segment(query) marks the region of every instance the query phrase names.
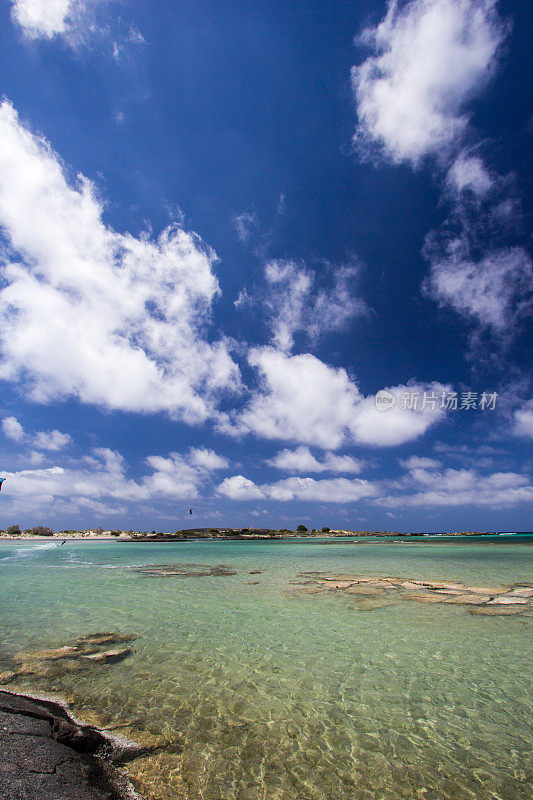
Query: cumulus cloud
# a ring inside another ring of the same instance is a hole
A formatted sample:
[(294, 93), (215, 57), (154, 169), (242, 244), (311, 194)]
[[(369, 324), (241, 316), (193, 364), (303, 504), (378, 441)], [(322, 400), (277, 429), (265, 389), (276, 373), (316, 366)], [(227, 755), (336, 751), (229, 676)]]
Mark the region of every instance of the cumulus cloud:
[(12, 0), (12, 18), (20, 27), (26, 36), (32, 39), (43, 38), (51, 39), (59, 35), (67, 34), (73, 27), (79, 18), (84, 16), (94, 6), (98, 3), (106, 2), (104, 0)]
[(392, 507), (403, 507), (476, 506), (497, 509), (511, 507), (522, 503), (533, 502), (533, 486), (528, 476), (513, 472), (496, 472), (484, 476), (474, 469), (449, 469), (439, 470), (433, 467), (428, 469), (414, 464), (409, 467), (408, 475), (402, 481), (400, 494), (380, 497), (380, 505)]
[(22, 441), (24, 438), (24, 430), (22, 426), (16, 418), (12, 416), (6, 417), (2, 420), (2, 431), (6, 437), (14, 441)]
[(217, 492), (233, 500), (247, 500), (262, 499), (264, 495), (260, 488), (252, 481), (241, 475), (237, 475), (224, 479), (217, 488)]
[(310, 477), (291, 477), (263, 487), (263, 491), (273, 500), (286, 501), (298, 500), (314, 502), (339, 503), (351, 503), (356, 502), (364, 498), (373, 497), (378, 494), (378, 488), (367, 480), (359, 479), (336, 478), (316, 480)]
[(446, 179), (447, 187), (452, 194), (459, 194), (466, 191), (470, 191), (474, 195), (478, 197), (485, 197), (494, 187), (497, 179), (491, 174), (483, 160), (478, 156), (469, 155), (463, 151), (453, 162), (447, 173)]
[(336, 478), (319, 480), (309, 477), (292, 477), (269, 484), (258, 486), (252, 481), (240, 475), (224, 480), (217, 488), (217, 492), (234, 500), (270, 499), (282, 502), (296, 500), (315, 502), (348, 503), (356, 502), (364, 498), (373, 497), (378, 494), (378, 488), (367, 480), (359, 479)]
[(269, 261), (265, 266), (265, 277), (269, 288), (264, 302), (269, 313), (273, 344), (280, 350), (288, 352), (294, 347), (294, 334), (300, 331), (307, 335), (311, 342), (315, 343), (322, 334), (343, 329), (349, 320), (355, 316), (365, 314), (367, 309), (363, 301), (356, 296), (354, 286), (359, 270), (355, 263), (335, 267), (329, 266), (332, 277), (330, 287), (317, 288), (317, 276), (303, 264), (289, 260), (278, 259)]
[(228, 466), (228, 460), (214, 452), (214, 451), (204, 447), (192, 448), (189, 451), (189, 457), (192, 464), (193, 464), (198, 468), (209, 472), (215, 470), (222, 469)]
[(498, 51), (507, 31), (495, 11), (496, 0), (412, 0), (403, 6), (392, 0), (384, 19), (374, 28), (365, 30), (359, 41), (372, 48), (373, 52), (362, 64), (352, 69), (352, 81), (357, 104), (358, 126), (355, 140), (359, 145), (376, 145), (386, 157), (397, 163), (407, 161), (416, 167), (425, 156), (450, 152), (462, 139), (469, 122), (466, 104), (486, 83), (493, 71)]
[(58, 451), (70, 444), (72, 440), (69, 434), (63, 433), (57, 430), (53, 430), (49, 431), (42, 431), (37, 433), (34, 438), (33, 441), (34, 446), (40, 449), (52, 451)]
[(90, 455), (77, 460), (70, 460), (66, 466), (55, 465), (47, 468), (38, 468), (41, 461), (38, 453), (31, 460), (35, 468), (5, 473), (7, 479), (4, 502), (8, 511), (46, 510), (63, 509), (66, 501), (70, 510), (102, 512), (106, 506), (112, 514), (117, 511), (116, 502), (123, 503), (157, 501), (189, 500), (198, 496), (199, 490), (208, 480), (210, 472), (223, 466), (226, 461), (212, 451), (191, 449), (187, 454), (171, 453), (166, 456), (152, 455), (146, 459), (148, 471), (137, 480), (128, 477), (129, 466), (121, 454), (108, 448), (95, 448)]
[(519, 436), (523, 436), (533, 438), (533, 398), (525, 403), (518, 409), (514, 413), (514, 433)]
[(445, 417), (439, 402), (415, 408), (403, 408), (401, 400), (403, 393), (434, 394), (436, 398), (448, 388), (437, 383), (423, 384), (413, 382), (408, 385), (388, 388), (399, 399), (394, 407), (384, 412), (377, 410), (374, 396), (364, 397), (343, 368), (335, 368), (326, 364), (311, 354), (289, 355), (273, 348), (265, 347), (251, 349), (248, 362), (259, 371), (261, 378), (259, 388), (254, 391), (248, 404), (232, 422), (221, 427), (224, 431), (235, 434), (250, 432), (269, 439), (282, 439), (320, 447), (329, 450), (336, 450), (348, 441), (369, 445), (384, 446), (401, 444), (416, 438)]
[(352, 74), (358, 114), (357, 143), (376, 146), (384, 157), (395, 163), (407, 162), (416, 168), (425, 157), (433, 155), (444, 174), (443, 186), (445, 198), (452, 204), (451, 214), (441, 229), (428, 235), (423, 252), (430, 264), (430, 273), (423, 285), (423, 291), (442, 306), (450, 307), (473, 324), (472, 344), (479, 344), (482, 332), (496, 336), (500, 344), (509, 343), (518, 327), (518, 321), (530, 310), (533, 285), (533, 264), (527, 249), (511, 239), (519, 227), (520, 207), (510, 188), (509, 180), (492, 172), (477, 152), (479, 147), (463, 147), (469, 120), (466, 103), (487, 84), (497, 65), (499, 49), (509, 29), (496, 12), (496, 0), (411, 0), (402, 6), (393, 0), (383, 20), (374, 28), (366, 30), (361, 38), (374, 51)]
[(358, 474), (363, 470), (363, 462), (348, 455), (337, 455), (329, 451), (325, 453), (322, 460), (316, 459), (308, 447), (300, 446), (294, 450), (284, 449), (271, 458), (266, 463), (284, 472), (293, 474), (314, 472), (318, 473), (323, 472), (351, 473)]
[(117, 233), (102, 222), (103, 206), (93, 185), (82, 175), (70, 184), (60, 161), (49, 145), (22, 125), (13, 107), (6, 101), (0, 107), (0, 224), (10, 247), (4, 265), (4, 287), (0, 293), (1, 379), (23, 382), (30, 398), (42, 402), (74, 396), (85, 402), (113, 409), (151, 412), (164, 411), (190, 422), (203, 421), (213, 413), (219, 391), (238, 388), (239, 374), (224, 341), (209, 341), (205, 334), (213, 302), (220, 290), (212, 268), (217, 256), (197, 235), (172, 225), (156, 239)]

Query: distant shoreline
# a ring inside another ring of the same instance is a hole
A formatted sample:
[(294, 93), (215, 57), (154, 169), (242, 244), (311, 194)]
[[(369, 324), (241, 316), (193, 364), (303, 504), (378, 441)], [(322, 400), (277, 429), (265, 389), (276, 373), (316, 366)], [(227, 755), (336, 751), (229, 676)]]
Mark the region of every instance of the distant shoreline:
[(214, 540), (237, 541), (276, 541), (288, 539), (321, 539), (325, 540), (383, 538), (416, 539), (432, 537), (446, 538), (457, 537), (487, 537), (527, 535), (533, 533), (528, 531), (507, 532), (485, 531), (469, 531), (426, 533), (412, 533), (381, 531), (352, 531), (340, 530), (325, 532), (302, 532), (282, 530), (214, 529), (202, 529), (198, 528), (179, 531), (175, 533), (149, 533), (141, 532), (114, 534), (108, 532), (91, 534), (75, 533), (77, 534), (57, 533), (51, 536), (0, 533), (0, 540), (24, 542), (90, 541), (143, 542), (169, 542)]

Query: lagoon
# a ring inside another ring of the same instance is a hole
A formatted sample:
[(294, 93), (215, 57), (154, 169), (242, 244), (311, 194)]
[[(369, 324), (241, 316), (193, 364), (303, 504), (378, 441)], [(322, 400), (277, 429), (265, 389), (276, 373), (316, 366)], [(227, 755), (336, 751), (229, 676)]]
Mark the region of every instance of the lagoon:
[[(0, 542), (0, 657), (8, 658), (18, 651), (60, 646), (81, 635), (104, 630), (135, 635), (132, 655), (121, 662), (56, 677), (20, 678), (6, 688), (49, 692), (65, 698), (77, 716), (160, 749), (123, 767), (142, 796), (146, 798), (200, 800), (454, 800), (520, 800), (531, 797), (531, 615), (475, 617), (463, 607), (400, 602), (368, 608), (342, 593), (300, 594), (298, 573), (312, 571), (450, 581), (497, 587), (533, 583), (531, 536), (491, 543), (465, 540), (333, 542), (319, 539), (233, 542), (218, 540), (152, 544), (109, 541), (70, 541), (61, 548), (54, 542)], [(223, 564), (233, 575), (161, 576), (139, 572), (134, 568), (149, 564), (176, 565), (193, 572)]]

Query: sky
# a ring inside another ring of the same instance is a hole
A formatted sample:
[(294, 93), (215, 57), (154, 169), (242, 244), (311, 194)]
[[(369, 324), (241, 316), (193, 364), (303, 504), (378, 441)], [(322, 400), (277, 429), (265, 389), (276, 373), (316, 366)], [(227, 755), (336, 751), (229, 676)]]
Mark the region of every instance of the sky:
[(5, 479), (0, 497), (0, 526), (163, 530), (195, 526), (296, 527), (402, 531), (531, 530), (533, 505), (533, 388), (531, 378), (533, 272), (531, 240), (533, 116), (529, 80), (533, 70), (531, 5), (517, 0), (304, 0), (181, 0), (177, 3), (118, 0), (0, 0), (0, 468)]

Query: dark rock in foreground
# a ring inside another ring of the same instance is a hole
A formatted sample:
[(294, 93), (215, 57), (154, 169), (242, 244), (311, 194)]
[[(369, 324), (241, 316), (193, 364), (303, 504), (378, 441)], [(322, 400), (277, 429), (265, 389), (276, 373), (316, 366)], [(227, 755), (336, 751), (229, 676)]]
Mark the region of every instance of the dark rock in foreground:
[(122, 747), (93, 727), (77, 724), (59, 704), (49, 701), (32, 699), (7, 692), (0, 691), (0, 790), (1, 800), (122, 800), (136, 796), (128, 781), (113, 765), (113, 760), (123, 762), (139, 755), (138, 748)]

